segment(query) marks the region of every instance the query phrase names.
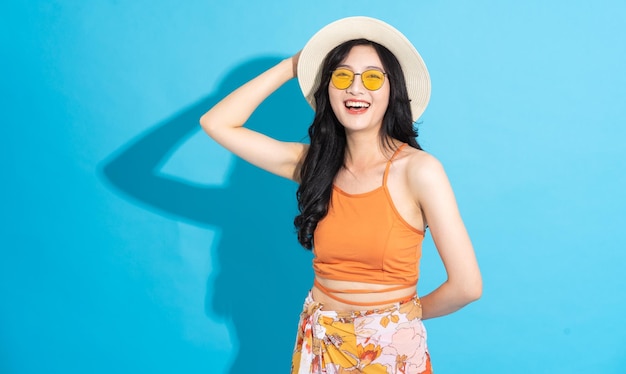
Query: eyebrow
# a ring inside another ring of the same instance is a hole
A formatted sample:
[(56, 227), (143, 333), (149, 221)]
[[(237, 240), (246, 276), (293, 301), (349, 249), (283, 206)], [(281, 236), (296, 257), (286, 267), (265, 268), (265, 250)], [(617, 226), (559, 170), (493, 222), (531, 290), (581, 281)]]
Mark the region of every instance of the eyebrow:
[[(377, 66), (367, 66), (366, 65), (365, 70), (375, 69), (376, 70), (383, 71), (385, 70), (381, 67)], [(335, 68), (345, 68), (354, 69), (353, 67), (347, 64), (340, 64)]]

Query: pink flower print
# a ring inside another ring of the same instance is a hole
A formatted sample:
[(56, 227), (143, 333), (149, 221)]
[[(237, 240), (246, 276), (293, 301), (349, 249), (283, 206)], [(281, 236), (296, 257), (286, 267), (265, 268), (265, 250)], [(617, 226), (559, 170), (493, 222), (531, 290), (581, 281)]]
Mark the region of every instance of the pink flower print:
[(387, 362), (395, 362), (395, 367), (388, 366), (391, 372), (406, 373), (419, 373), (425, 370), (427, 361), (426, 346), (426, 340), (425, 331), (421, 323), (417, 324), (413, 322), (409, 322), (398, 325), (396, 332), (392, 334), (391, 344), (383, 349), (383, 354), (395, 357)]

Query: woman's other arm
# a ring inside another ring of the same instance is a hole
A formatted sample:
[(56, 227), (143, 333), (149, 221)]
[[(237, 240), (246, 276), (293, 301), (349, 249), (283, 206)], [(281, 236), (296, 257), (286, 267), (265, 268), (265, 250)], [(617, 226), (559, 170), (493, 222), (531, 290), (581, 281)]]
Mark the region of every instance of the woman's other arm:
[(435, 290), (421, 298), (423, 310), (423, 319), (433, 318), (449, 314), (478, 299), (482, 293), (482, 280), (472, 244), (461, 217), (452, 188), (445, 172), (439, 161), (427, 153), (421, 152), (412, 159), (408, 169), (410, 186), (428, 224), (435, 245), (443, 262), (447, 275), (447, 280)]

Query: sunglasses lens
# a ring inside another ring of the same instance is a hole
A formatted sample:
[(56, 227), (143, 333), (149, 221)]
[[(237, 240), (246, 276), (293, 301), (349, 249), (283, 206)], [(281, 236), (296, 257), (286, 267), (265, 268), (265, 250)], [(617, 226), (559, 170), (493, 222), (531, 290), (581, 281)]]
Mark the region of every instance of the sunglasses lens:
[(361, 75), (364, 87), (369, 90), (374, 91), (380, 89), (384, 83), (384, 73), (378, 70), (366, 70)]
[[(367, 70), (360, 74), (364, 87), (370, 91), (374, 91), (380, 89), (384, 83), (385, 75), (384, 73), (378, 70)], [(331, 81), (336, 88), (342, 90), (350, 87), (354, 79), (355, 73), (348, 69), (340, 68), (332, 72)]]
[(331, 80), (333, 85), (338, 89), (346, 89), (352, 84), (354, 77), (354, 73), (347, 69), (337, 69), (332, 73)]

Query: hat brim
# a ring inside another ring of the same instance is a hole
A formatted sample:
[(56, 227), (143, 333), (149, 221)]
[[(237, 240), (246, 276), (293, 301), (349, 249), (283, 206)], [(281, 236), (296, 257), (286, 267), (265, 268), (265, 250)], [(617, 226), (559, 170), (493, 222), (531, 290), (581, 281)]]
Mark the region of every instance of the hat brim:
[(383, 45), (393, 53), (399, 61), (404, 75), (410, 102), (413, 122), (420, 118), (426, 107), (430, 98), (431, 87), (429, 75), (425, 64), (420, 55), (410, 41), (400, 32), (389, 24), (374, 18), (358, 16), (340, 19), (327, 25), (316, 33), (306, 44), (302, 50), (299, 58), (297, 70), (299, 84), (303, 94), (311, 106), (315, 109), (315, 103), (314, 94), (321, 82), (321, 64), (328, 53), (339, 44), (350, 40), (363, 38)]

